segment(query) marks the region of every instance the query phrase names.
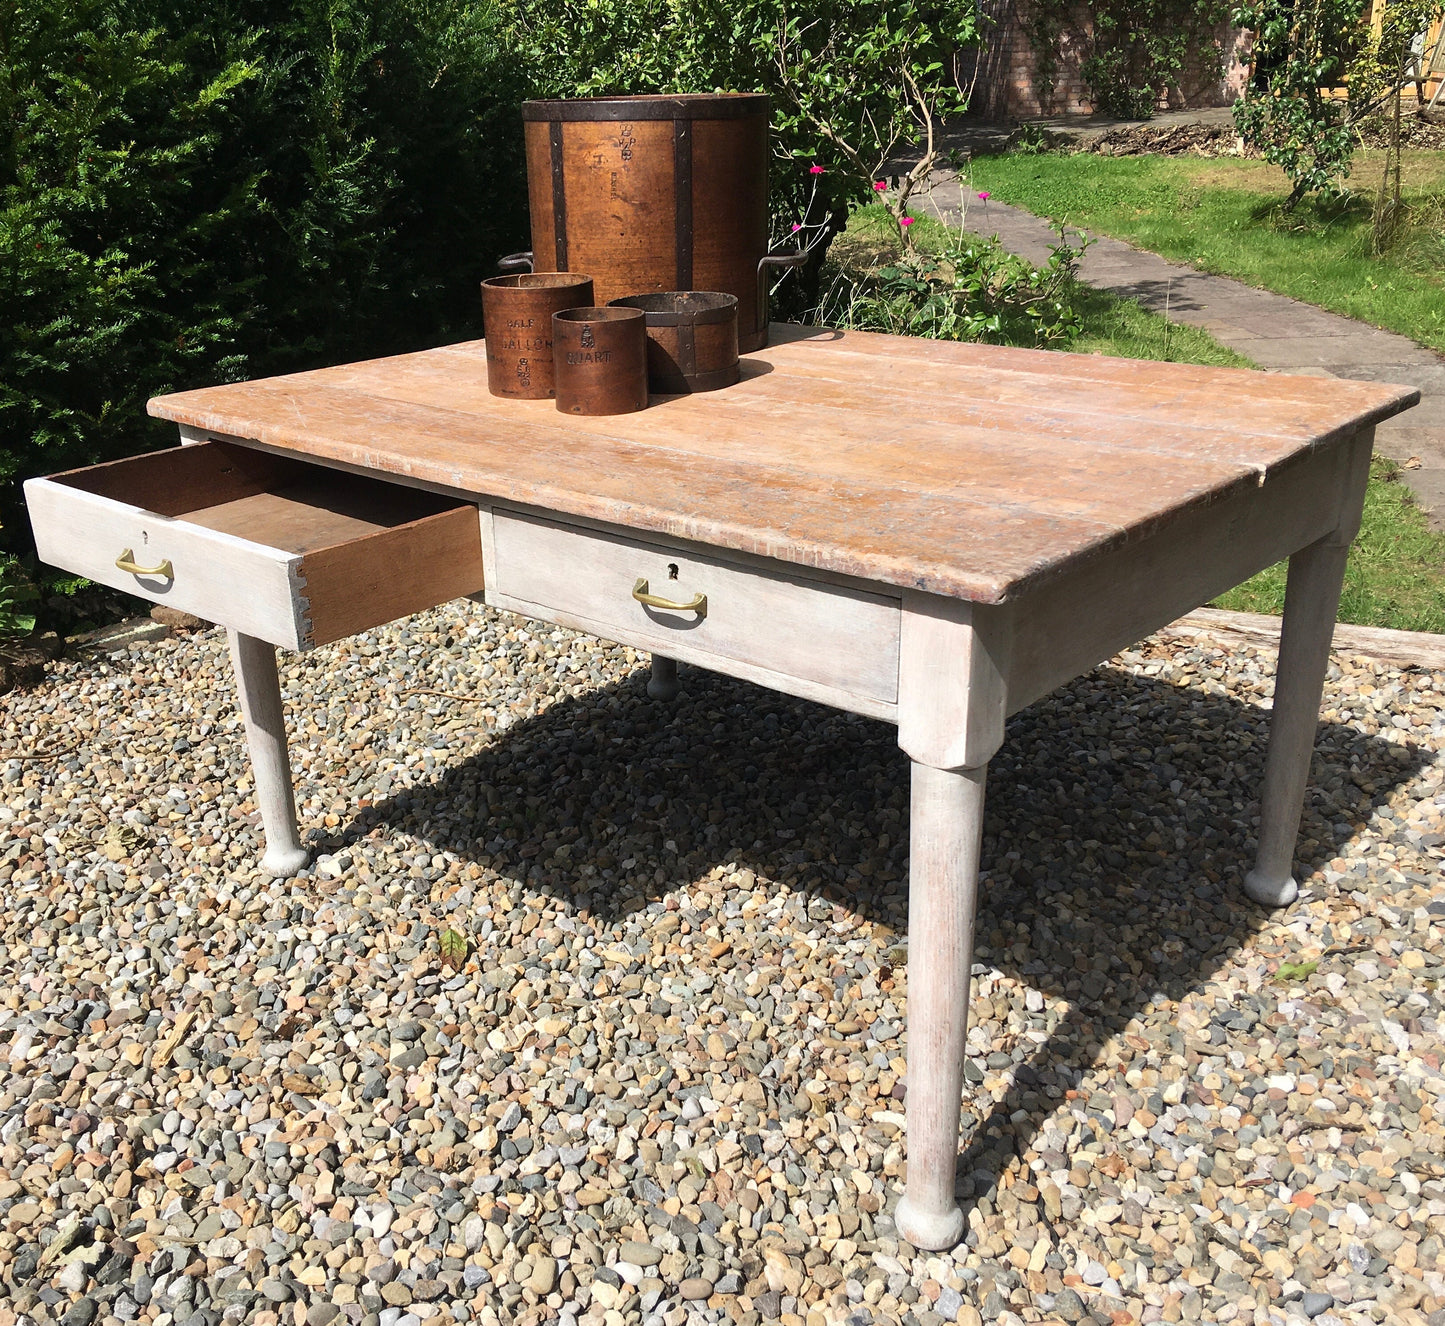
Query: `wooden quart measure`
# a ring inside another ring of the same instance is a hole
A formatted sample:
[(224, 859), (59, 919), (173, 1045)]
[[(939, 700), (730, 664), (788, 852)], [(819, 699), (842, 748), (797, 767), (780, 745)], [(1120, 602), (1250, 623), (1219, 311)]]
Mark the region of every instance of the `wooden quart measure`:
[(576, 415), (607, 415), (628, 413), (644, 409), (648, 402), (646, 335), (644, 316), (640, 310), (610, 307), (590, 307), (564, 310), (553, 315), (553, 340), (556, 381), (556, 404), (559, 411)]

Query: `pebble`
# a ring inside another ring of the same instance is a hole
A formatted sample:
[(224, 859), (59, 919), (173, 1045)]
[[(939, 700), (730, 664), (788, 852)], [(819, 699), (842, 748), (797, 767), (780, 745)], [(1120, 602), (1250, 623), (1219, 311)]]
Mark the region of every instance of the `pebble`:
[(556, 1284), (558, 1272), (557, 1260), (549, 1256), (540, 1256), (535, 1259), (531, 1274), (526, 1282), (528, 1288), (543, 1299), (551, 1293)]
[[(1445, 1309), (1445, 1159), (1437, 986), (1445, 972), (1445, 677), (1341, 657), (1332, 662), (1300, 848), (1301, 900), (1277, 916), (1243, 903), (1235, 885), (1252, 848), (1274, 664), (1268, 653), (1196, 640), (1147, 641), (1015, 717), (990, 769), (959, 1172), (968, 1238), (940, 1255), (913, 1250), (892, 1225), (905, 1167), (908, 771), (892, 729), (687, 668), (675, 703), (647, 700), (645, 655), (457, 603), (281, 663), (301, 823), (318, 865), (289, 882), (258, 873), (260, 835), (223, 636), (214, 629), (57, 664), (41, 688), (7, 696), (0, 750), (24, 751), (59, 731), (74, 749), (56, 761), (0, 761), (0, 1282), (0, 1313), (91, 1326), (99, 1319), (164, 1326), (442, 1326), (446, 1321), (571, 1326), (877, 1326), (1074, 1321), (1429, 1322)], [(460, 963), (441, 960), (445, 929), (467, 939)]]
[(621, 1243), (618, 1250), (618, 1259), (643, 1268), (655, 1266), (662, 1260), (662, 1252), (649, 1244), (632, 1240)]

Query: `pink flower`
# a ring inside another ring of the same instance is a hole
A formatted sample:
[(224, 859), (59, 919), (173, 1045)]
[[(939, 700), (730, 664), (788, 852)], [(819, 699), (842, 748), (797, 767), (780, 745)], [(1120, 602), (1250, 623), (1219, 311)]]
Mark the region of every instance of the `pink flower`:
[(794, 222), (791, 227), (792, 232), (797, 232), (802, 228), (801, 223)]
[(900, 225), (904, 227), (912, 225), (915, 219), (910, 216), (904, 216), (900, 218)]
[(985, 191), (980, 191), (977, 196), (980, 200), (987, 201), (990, 196), (989, 192)]
[(824, 167), (814, 163), (810, 168), (810, 174), (817, 175), (824, 173)]
[(873, 187), (875, 191), (882, 192), (886, 190), (887, 186), (886, 182), (883, 180), (878, 180), (874, 182)]

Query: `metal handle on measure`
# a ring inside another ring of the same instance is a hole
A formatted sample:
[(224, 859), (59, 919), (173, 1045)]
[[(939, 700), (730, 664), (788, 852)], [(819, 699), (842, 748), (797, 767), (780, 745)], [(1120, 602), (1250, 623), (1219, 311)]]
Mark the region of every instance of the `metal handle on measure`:
[(650, 607), (671, 611), (696, 612), (700, 619), (707, 616), (707, 595), (699, 592), (690, 601), (680, 602), (671, 600), (649, 593), (649, 584), (647, 578), (639, 578), (634, 585), (632, 596), (636, 601)]
[(127, 547), (116, 560), (115, 565), (118, 569), (137, 576), (156, 577), (167, 579), (174, 579), (173, 565), (170, 559), (165, 560), (156, 567), (141, 567), (134, 560), (134, 551)]

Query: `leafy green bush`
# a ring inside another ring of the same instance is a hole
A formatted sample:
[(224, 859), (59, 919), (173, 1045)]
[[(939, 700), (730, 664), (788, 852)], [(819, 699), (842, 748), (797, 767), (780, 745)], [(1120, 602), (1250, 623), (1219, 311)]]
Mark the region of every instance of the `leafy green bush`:
[[(228, 105), (257, 70), (241, 56), (199, 59), (200, 43), (117, 21), (111, 5), (10, 6), (0, 17), (12, 78), (0, 84), (6, 135), (0, 142), (0, 256), (5, 306), (0, 341), (0, 481), (99, 459), (138, 437), (147, 387), (235, 370), (233, 347), (246, 298), (229, 263), (225, 274), (206, 270), (209, 251), (237, 243), (247, 199), (205, 187), (204, 168), (224, 138)], [(8, 533), (26, 524), (4, 513)]]
[(13, 557), (0, 555), (0, 639), (10, 636), (27, 634), (36, 627), (36, 615), (33, 609), (38, 593), (35, 587)]
[[(1290, 0), (1242, 0), (1234, 14), (1235, 22), (1254, 31), (1255, 60), (1263, 76), (1234, 107), (1234, 119), (1242, 137), (1271, 163), (1281, 167), (1294, 185), (1285, 205), (1289, 210), (1310, 192), (1328, 196), (1342, 192), (1351, 168), (1358, 126), (1396, 88), (1411, 57), (1411, 43), (1445, 12), (1439, 0), (1393, 0), (1376, 8), (1374, 32), (1368, 22), (1372, 7), (1363, 0), (1311, 0), (1307, 5)], [(1348, 86), (1347, 99), (1330, 95), (1343, 84)]]
[(436, 343), (475, 328), (478, 282), (520, 235), (524, 194), (520, 163), (520, 72), (498, 37), (493, 10), (461, 0), (300, 0), (281, 6), (261, 0), (29, 0), (0, 6), (9, 78), (0, 82), (0, 291), (0, 518), (13, 541), (28, 527), (17, 511), (18, 479), (167, 442), (174, 434), (145, 420), (144, 400), (158, 392)]
[(1090, 241), (1083, 237), (1075, 247), (1060, 232), (1060, 242), (1051, 248), (1049, 261), (1040, 269), (1003, 249), (997, 240), (952, 234), (937, 250), (908, 249), (889, 262), (862, 270), (839, 268), (817, 311), (817, 321), (828, 325), (950, 340), (1037, 346), (1068, 346), (1084, 331), (1077, 263)]

